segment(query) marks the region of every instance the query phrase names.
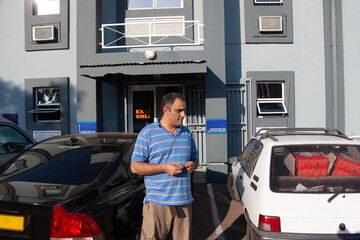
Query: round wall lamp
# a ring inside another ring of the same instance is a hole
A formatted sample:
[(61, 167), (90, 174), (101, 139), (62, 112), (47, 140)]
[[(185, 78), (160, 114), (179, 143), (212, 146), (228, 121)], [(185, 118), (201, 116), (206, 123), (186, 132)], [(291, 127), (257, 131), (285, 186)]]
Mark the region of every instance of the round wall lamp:
[(150, 60), (154, 59), (156, 55), (156, 52), (152, 49), (147, 49), (145, 52), (145, 57)]

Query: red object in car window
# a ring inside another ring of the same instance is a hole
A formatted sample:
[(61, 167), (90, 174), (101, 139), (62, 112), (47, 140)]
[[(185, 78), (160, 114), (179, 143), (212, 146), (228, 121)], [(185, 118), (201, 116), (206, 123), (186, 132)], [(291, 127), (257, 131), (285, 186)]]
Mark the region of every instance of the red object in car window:
[(295, 153), (293, 152), (294, 157), (296, 158), (297, 176), (317, 177), (322, 176), (326, 176), (327, 174), (328, 159), (327, 158), (322, 156), (320, 153), (314, 152), (308, 153), (312, 155), (310, 156), (302, 156), (301, 153)]

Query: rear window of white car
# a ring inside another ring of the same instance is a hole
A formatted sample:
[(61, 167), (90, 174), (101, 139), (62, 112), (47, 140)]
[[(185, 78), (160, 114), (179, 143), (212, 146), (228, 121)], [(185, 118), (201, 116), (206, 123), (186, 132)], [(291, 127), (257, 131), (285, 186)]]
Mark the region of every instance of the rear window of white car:
[(301, 145), (297, 146), (279, 146), (273, 148), (272, 153), (270, 179), (270, 187), (273, 192), (288, 192), (295, 193), (314, 192), (318, 193), (349, 192), (360, 192), (360, 147), (352, 145)]

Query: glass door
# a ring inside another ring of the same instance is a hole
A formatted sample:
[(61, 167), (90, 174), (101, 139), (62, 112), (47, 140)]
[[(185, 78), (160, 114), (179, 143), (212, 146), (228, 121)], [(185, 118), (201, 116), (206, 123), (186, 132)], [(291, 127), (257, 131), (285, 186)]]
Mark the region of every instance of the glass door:
[(155, 122), (157, 118), (161, 118), (162, 114), (161, 104), (162, 98), (164, 95), (170, 92), (176, 92), (183, 93), (183, 85), (133, 85), (129, 87), (128, 119), (128, 132), (132, 132), (136, 133), (140, 132), (142, 128), (151, 123)]
[(134, 91), (132, 92), (133, 100), (133, 107), (132, 111), (133, 121), (133, 132), (137, 133), (140, 132), (143, 127), (153, 122), (155, 118), (154, 113), (154, 91)]

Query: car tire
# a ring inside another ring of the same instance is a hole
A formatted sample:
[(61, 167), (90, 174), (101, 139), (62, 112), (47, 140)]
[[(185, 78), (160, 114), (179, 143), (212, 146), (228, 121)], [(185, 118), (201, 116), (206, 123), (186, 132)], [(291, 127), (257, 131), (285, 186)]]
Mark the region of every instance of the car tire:
[(239, 202), (241, 201), (239, 196), (238, 191), (234, 183), (234, 177), (232, 173), (231, 173), (228, 175), (227, 184), (228, 191), (231, 197), (231, 199)]

